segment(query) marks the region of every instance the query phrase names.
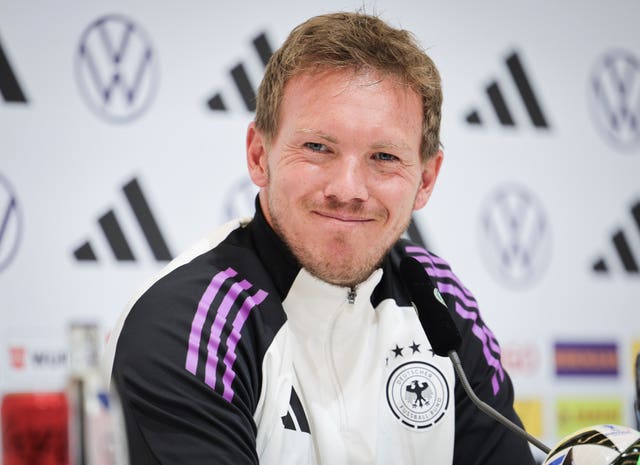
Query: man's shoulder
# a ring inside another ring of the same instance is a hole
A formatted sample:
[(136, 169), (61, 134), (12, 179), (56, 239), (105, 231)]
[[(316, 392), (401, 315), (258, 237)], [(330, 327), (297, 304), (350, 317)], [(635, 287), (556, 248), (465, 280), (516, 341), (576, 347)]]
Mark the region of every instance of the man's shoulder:
[(393, 249), (393, 253), (398, 254), (401, 256), (411, 256), (421, 261), (420, 258), (424, 258), (428, 261), (424, 262), (430, 264), (434, 261), (444, 267), (450, 268), (450, 267), (447, 261), (437, 254), (430, 250), (425, 246), (408, 239), (402, 238), (396, 242)]
[(391, 252), (392, 260), (398, 264), (406, 256), (412, 257), (423, 265), (427, 273), (432, 279), (436, 283), (444, 279), (453, 279), (458, 280), (457, 276), (455, 275), (449, 262), (437, 254), (428, 249), (424, 246), (407, 239), (401, 238), (394, 246)]
[(164, 328), (169, 322), (174, 332), (188, 333), (199, 308), (203, 307), (216, 309), (222, 304), (221, 299), (237, 287), (241, 296), (252, 291), (247, 285), (254, 278), (251, 276), (260, 273), (259, 259), (253, 249), (245, 227), (247, 222), (236, 220), (227, 223), (206, 236), (179, 255), (146, 283), (141, 288), (130, 300), (112, 330), (110, 340), (105, 355), (105, 363), (112, 364), (117, 343), (123, 337), (137, 339), (142, 335), (149, 339), (162, 334)]
[(170, 298), (173, 290), (177, 287), (187, 286), (192, 282), (196, 282), (209, 278), (230, 267), (239, 267), (244, 262), (256, 259), (246, 232), (245, 227), (249, 220), (232, 220), (205, 236), (182, 252), (147, 282), (130, 302), (130, 307), (149, 297), (158, 294), (165, 298)]
[(460, 278), (453, 270), (449, 262), (438, 255), (428, 250), (422, 246), (405, 239), (402, 239), (395, 245), (393, 253), (400, 258), (406, 256), (412, 257), (422, 265), (432, 282), (438, 289), (443, 296), (450, 310), (456, 317), (460, 317), (460, 313), (466, 314), (464, 311), (468, 310), (473, 312), (477, 312), (478, 308), (475, 298), (470, 290), (465, 286)]

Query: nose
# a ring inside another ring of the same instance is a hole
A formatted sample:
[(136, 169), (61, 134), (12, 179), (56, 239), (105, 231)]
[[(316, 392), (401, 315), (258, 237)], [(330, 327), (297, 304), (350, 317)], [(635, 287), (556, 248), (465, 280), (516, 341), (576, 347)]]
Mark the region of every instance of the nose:
[(368, 189), (368, 177), (366, 164), (356, 156), (342, 156), (334, 160), (327, 173), (327, 179), (324, 191), (325, 197), (330, 197), (341, 202), (365, 201), (369, 198)]

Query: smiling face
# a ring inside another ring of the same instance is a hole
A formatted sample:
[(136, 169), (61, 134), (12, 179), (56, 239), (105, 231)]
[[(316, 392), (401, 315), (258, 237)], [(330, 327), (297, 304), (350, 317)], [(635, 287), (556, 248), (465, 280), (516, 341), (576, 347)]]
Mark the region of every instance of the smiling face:
[(313, 74), (305, 73), (292, 77), (285, 87), (278, 130), (273, 140), (269, 141), (251, 123), (247, 137), (247, 159), (251, 178), (260, 189), (260, 202), (268, 222), (309, 272), (326, 281), (338, 285), (353, 286), (365, 280), (380, 263), (383, 257), (408, 226), (412, 211), (426, 205), (443, 159), (441, 152), (424, 163), (419, 155), (422, 136), (422, 103), (418, 94), (408, 87), (374, 71), (356, 73), (352, 70), (331, 70)]

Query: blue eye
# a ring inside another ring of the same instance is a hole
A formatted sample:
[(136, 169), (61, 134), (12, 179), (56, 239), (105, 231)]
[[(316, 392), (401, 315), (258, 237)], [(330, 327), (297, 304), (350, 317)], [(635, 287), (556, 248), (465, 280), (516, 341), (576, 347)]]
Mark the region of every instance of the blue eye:
[(375, 158), (382, 161), (392, 161), (399, 160), (398, 157), (394, 156), (394, 155), (382, 152), (378, 152), (374, 154), (374, 158)]
[(323, 152), (328, 150), (326, 145), (319, 143), (312, 142), (308, 142), (304, 144), (304, 146), (314, 151)]

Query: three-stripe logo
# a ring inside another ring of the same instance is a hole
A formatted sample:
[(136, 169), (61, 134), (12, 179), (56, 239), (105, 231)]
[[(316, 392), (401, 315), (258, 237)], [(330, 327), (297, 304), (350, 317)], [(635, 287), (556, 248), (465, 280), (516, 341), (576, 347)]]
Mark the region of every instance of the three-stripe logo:
[[(511, 77), (516, 90), (520, 97), (530, 121), (536, 128), (543, 129), (549, 129), (549, 124), (543, 112), (540, 104), (525, 70), (524, 66), (517, 52), (513, 52), (505, 59), (505, 63)], [(513, 127), (517, 125), (516, 119), (508, 105), (505, 97), (504, 88), (509, 84), (501, 83), (495, 80), (488, 84), (485, 90), (490, 104), (500, 125), (507, 127)], [(467, 113), (466, 118), (466, 122), (472, 125), (480, 126), (485, 124), (485, 118), (480, 114), (480, 110), (474, 108)]]
[(306, 433), (310, 433), (310, 429), (308, 421), (301, 402), (294, 388), (292, 386), (287, 414), (281, 417), (282, 422), (285, 429)]
[[(154, 257), (158, 261), (168, 261), (172, 259), (171, 253), (139, 184), (138, 180), (134, 178), (126, 184), (122, 189), (135, 218)], [(114, 210), (111, 209), (98, 218), (98, 223), (116, 260), (126, 262), (137, 261)], [(76, 260), (94, 262), (98, 260), (90, 241), (86, 241), (73, 251)]]
[[(630, 228), (626, 231), (622, 228), (617, 228), (611, 238), (615, 253), (625, 273), (640, 276), (640, 268), (639, 264), (640, 258), (640, 201), (638, 201), (631, 207), (630, 211), (634, 227)], [(592, 265), (593, 271), (599, 273), (606, 274), (610, 273), (610, 266), (611, 262), (601, 255)], [(634, 252), (632, 244), (636, 246), (636, 251)], [(635, 229), (635, 233), (630, 230)], [(630, 240), (631, 237), (636, 240)]]
[[(254, 308), (262, 303), (269, 294), (260, 288), (252, 295), (248, 291), (254, 286), (246, 279), (238, 280), (238, 272), (231, 267), (217, 273), (211, 280), (199, 302), (191, 325), (186, 356), (185, 369), (197, 377), (199, 365), (204, 362), (204, 381), (207, 385), (221, 394), (226, 401), (231, 402), (234, 395), (232, 385), (236, 375), (234, 368), (237, 346), (241, 338), (241, 331)], [(202, 334), (209, 336), (206, 342), (206, 361), (201, 361), (199, 357), (201, 344), (204, 343)], [(209, 332), (205, 325), (212, 307), (216, 308)]]
[(0, 92), (5, 101), (11, 103), (27, 103), (27, 99), (21, 87), (11, 66), (8, 58), (0, 41)]
[[(256, 92), (257, 86), (254, 85), (250, 79), (245, 66), (243, 63), (239, 63), (230, 70), (232, 79), (241, 97), (247, 111), (252, 112), (256, 111)], [(264, 31), (254, 38), (253, 43), (254, 48), (260, 59), (262, 66), (265, 68), (273, 51)], [(221, 92), (217, 92), (208, 100), (207, 105), (211, 111), (228, 111), (227, 105)]]

